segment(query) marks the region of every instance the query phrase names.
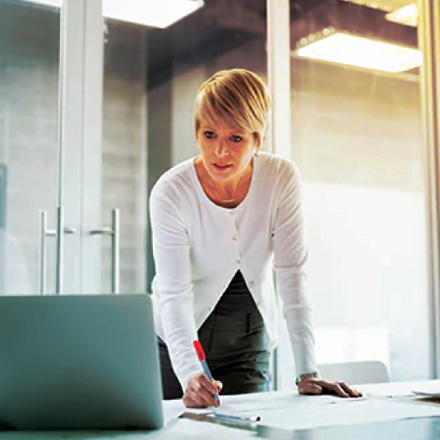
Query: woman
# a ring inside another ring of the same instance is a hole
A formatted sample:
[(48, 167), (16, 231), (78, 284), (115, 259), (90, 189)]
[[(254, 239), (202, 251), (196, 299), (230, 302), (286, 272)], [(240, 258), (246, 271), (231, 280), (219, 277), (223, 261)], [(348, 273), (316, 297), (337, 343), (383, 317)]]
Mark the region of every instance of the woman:
[[(156, 328), (159, 340), (164, 398), (182, 398), (187, 407), (203, 407), (220, 404), (214, 397), (221, 389), (224, 394), (236, 394), (269, 390), (269, 353), (276, 344), (277, 300), (273, 284), (273, 271), (287, 323), (297, 371), (296, 383), (301, 394), (318, 394), (329, 391), (344, 397), (361, 395), (343, 383), (331, 383), (320, 379), (316, 369), (310, 305), (305, 292), (303, 267), (307, 257), (300, 197), (299, 174), (296, 166), (285, 159), (259, 151), (267, 129), (270, 101), (266, 86), (257, 75), (241, 68), (218, 72), (202, 84), (197, 94), (194, 113), (195, 138), (201, 154), (174, 167), (161, 176), (151, 192), (150, 209), (156, 275), (152, 285)], [(212, 383), (203, 372), (192, 345), (195, 339), (201, 340), (213, 377), (218, 380)]]

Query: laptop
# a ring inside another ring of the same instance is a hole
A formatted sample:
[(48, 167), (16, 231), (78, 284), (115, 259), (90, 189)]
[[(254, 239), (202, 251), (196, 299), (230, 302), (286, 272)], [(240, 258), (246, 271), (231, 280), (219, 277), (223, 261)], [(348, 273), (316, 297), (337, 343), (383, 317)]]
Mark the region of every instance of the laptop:
[(130, 295), (118, 295), (5, 296), (0, 297), (0, 429), (39, 430), (82, 430), (97, 429), (140, 430), (157, 429), (163, 426), (162, 391), (156, 335), (154, 329), (151, 299), (148, 294)]

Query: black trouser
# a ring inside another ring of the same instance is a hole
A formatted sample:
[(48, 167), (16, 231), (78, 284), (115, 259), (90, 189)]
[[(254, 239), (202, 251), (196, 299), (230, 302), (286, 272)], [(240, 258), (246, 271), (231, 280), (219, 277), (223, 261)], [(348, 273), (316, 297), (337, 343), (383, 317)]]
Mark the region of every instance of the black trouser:
[[(206, 355), (206, 359), (215, 380), (219, 380), (224, 384), (220, 395), (237, 394), (268, 391), (270, 384), (270, 375), (269, 370), (270, 352), (268, 336), (260, 312), (257, 310), (249, 315), (239, 316), (220, 315), (212, 313), (198, 331), (198, 336)], [(159, 339), (159, 347), (164, 399), (174, 399), (181, 398), (183, 394), (181, 386), (173, 372), (167, 348), (163, 341)]]

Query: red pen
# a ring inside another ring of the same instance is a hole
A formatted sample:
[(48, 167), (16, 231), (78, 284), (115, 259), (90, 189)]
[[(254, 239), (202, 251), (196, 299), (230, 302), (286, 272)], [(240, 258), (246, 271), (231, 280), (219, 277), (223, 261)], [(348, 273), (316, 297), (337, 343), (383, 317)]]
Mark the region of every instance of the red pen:
[[(206, 357), (203, 349), (199, 341), (195, 340), (193, 343), (194, 348), (196, 352), (198, 359), (200, 362), (202, 366), (204, 372), (210, 381), (214, 382), (214, 378), (213, 378), (209, 368), (206, 361)], [(218, 394), (214, 394), (214, 398), (216, 402), (219, 402), (219, 398)]]

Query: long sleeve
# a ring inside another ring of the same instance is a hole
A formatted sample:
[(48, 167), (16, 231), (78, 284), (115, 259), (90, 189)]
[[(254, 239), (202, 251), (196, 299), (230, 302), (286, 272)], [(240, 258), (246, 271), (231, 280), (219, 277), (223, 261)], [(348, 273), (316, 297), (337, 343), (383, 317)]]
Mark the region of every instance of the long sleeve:
[(235, 209), (226, 209), (212, 203), (203, 191), (198, 180), (192, 159), (175, 166), (164, 174), (155, 185), (150, 196), (150, 213), (156, 274), (152, 286), (156, 331), (168, 345), (174, 370), (184, 389), (190, 378), (202, 370), (191, 347), (198, 330), (209, 316), (237, 270), (242, 272), (253, 298), (263, 317), (272, 347), (277, 345), (278, 307), (272, 274), (275, 269), (278, 291), (283, 303), (298, 374), (315, 369), (313, 333), (311, 323), (311, 308), (306, 296), (304, 266), (307, 258), (300, 201), (299, 174), (294, 164), (278, 156), (262, 152), (254, 160), (254, 174), (249, 192), (244, 201)]
[(173, 197), (171, 188), (165, 191), (163, 187), (159, 189), (153, 189), (150, 199), (150, 212), (153, 243), (153, 252), (156, 269), (155, 285), (161, 317), (165, 341), (168, 347), (173, 367), (184, 390), (189, 379), (202, 370), (192, 347), (192, 341), (198, 338), (194, 317), (194, 296), (191, 275), (190, 247), (187, 229), (177, 203), (178, 197)]
[(275, 218), (273, 230), (274, 250), (274, 267), (276, 278), (277, 288), (283, 304), (283, 313), (286, 320), (296, 367), (297, 374), (308, 372), (316, 370), (315, 353), (315, 345), (311, 315), (311, 305), (305, 289), (306, 278), (304, 267), (307, 257), (307, 249), (305, 241), (304, 225), (301, 202), (299, 171), (293, 163), (281, 170), (284, 175), (280, 176), (280, 180), (286, 183), (282, 188)]

